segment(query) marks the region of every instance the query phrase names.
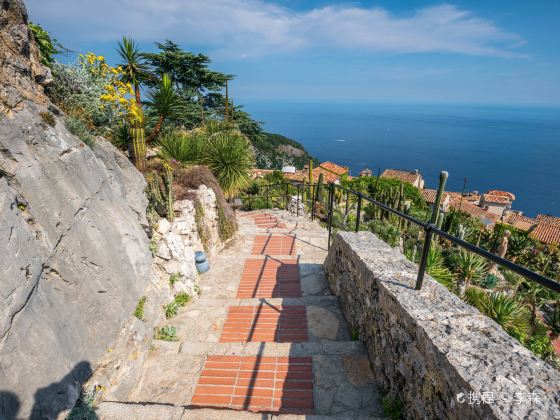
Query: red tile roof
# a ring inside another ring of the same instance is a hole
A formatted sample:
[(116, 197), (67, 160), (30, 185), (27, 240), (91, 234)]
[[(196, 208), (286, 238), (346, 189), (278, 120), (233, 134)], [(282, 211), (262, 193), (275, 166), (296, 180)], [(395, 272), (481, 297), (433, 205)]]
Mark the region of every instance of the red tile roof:
[(506, 215), (503, 222), (516, 228), (525, 231), (530, 231), (536, 226), (537, 222), (536, 220), (525, 216), (513, 213), (509, 213), (511, 214)]
[(314, 183), (317, 183), (319, 179), (320, 174), (322, 173), (323, 175), (323, 182), (326, 183), (332, 183), (340, 179), (340, 175), (334, 173), (324, 169), (324, 168), (320, 166), (314, 169), (313, 170)]
[(536, 219), (538, 223), (545, 223), (549, 225), (560, 226), (560, 217), (558, 217), (550, 215), (542, 214), (538, 214), (540, 215), (537, 215)]
[(411, 171), (407, 171), (391, 169), (387, 169), (381, 174), (381, 178), (397, 179), (398, 180), (412, 184), (416, 183), (421, 177), (421, 175), (419, 172)]
[(487, 226), (492, 226), (500, 220), (500, 216), (496, 214), (487, 211), (476, 205), (470, 203), (464, 200), (463, 200), (461, 204), (460, 198), (452, 197), (450, 204), (450, 207), (463, 211), (471, 215), (471, 216), (479, 218)]
[(509, 196), (496, 195), (484, 194), (483, 193), (481, 202), (488, 203), (506, 204), (511, 204), (511, 200)]
[(560, 244), (560, 226), (545, 224), (547, 223), (539, 223), (535, 228), (529, 235), (542, 242), (549, 244)]
[[(419, 190), (420, 194), (425, 201), (431, 204), (435, 203), (435, 201), (437, 194), (437, 190), (431, 189), (421, 189), (423, 190)], [(450, 197), (449, 193), (445, 192), (442, 198), (442, 201), (445, 201), (446, 197)]]
[(486, 194), (496, 196), (507, 197), (512, 201), (514, 201), (516, 198), (514, 194), (506, 191), (496, 190), (490, 190), (486, 192)]
[(323, 168), (328, 171), (338, 175), (342, 175), (348, 173), (348, 169), (331, 162), (323, 162), (318, 166)]

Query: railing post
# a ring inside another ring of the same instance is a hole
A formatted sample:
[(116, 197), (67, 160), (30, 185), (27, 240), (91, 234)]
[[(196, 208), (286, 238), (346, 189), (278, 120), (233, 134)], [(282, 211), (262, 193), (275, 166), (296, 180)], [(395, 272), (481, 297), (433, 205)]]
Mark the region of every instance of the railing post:
[(419, 264), (419, 269), (417, 277), (416, 285), (415, 290), (421, 290), (423, 283), (426, 268), (427, 260), (429, 253), (432, 240), (433, 231), (434, 225), (429, 223), (425, 228), (425, 238), (423, 247), (421, 257)]
[(335, 187), (334, 183), (330, 183), (329, 194), (329, 202), (328, 223), (328, 251), (330, 248), (331, 239), (332, 221), (333, 209), (334, 199)]
[(296, 217), (299, 217), (299, 213), (300, 195), (300, 187), (298, 184), (296, 187), (297, 191), (297, 195), (296, 210)]
[(362, 203), (362, 195), (360, 192), (358, 195), (358, 205), (357, 209), (356, 222), (355, 230), (356, 234), (359, 230), (360, 224), (361, 211)]
[(349, 191), (346, 191), (346, 198), (345, 211), (345, 215), (349, 214), (348, 213), (349, 205)]

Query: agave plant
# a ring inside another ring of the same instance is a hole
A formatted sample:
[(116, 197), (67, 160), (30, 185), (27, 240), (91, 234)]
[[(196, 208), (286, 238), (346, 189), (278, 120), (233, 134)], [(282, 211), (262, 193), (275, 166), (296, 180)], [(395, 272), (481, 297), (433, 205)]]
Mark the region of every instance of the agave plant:
[(156, 88), (150, 90), (147, 95), (149, 102), (149, 106), (156, 111), (158, 118), (154, 128), (146, 140), (149, 143), (158, 136), (160, 132), (165, 119), (175, 115), (183, 109), (183, 104), (182, 99), (175, 89), (170, 77), (166, 74), (164, 74)]
[(467, 251), (461, 249), (454, 254), (452, 258), (452, 262), (454, 266), (454, 270), (457, 275), (457, 292), (461, 297), (469, 285), (484, 278), (488, 271), (488, 267), (486, 262), (482, 257)]
[(161, 150), (161, 156), (165, 159), (173, 159), (186, 164), (197, 164), (202, 163), (206, 152), (207, 144), (207, 138), (199, 132), (192, 132), (186, 133), (175, 131), (164, 134), (157, 143)]
[(527, 252), (530, 247), (533, 243), (533, 241), (524, 231), (523, 233), (515, 230), (513, 230), (508, 242), (507, 257), (511, 259), (514, 263), (518, 258)]
[(550, 328), (553, 337), (556, 338), (560, 335), (560, 302), (557, 303), (553, 310), (544, 312), (544, 319), (546, 323)]
[(428, 256), (426, 262), (426, 270), (430, 276), (439, 282), (449, 288), (453, 279), (453, 274), (444, 264), (444, 260), (441, 248), (438, 246), (434, 245), (429, 248)]
[(519, 301), (503, 292), (495, 292), (489, 294), (477, 287), (469, 287), (465, 292), (465, 301), (478, 309), (484, 314), (493, 319), (503, 327), (509, 333), (521, 338), (530, 332), (530, 315), (526, 308)]
[(483, 312), (501, 325), (507, 331), (517, 331), (525, 334), (529, 332), (530, 328), (530, 316), (528, 311), (520, 302), (513, 298), (502, 292), (495, 292), (490, 295), (487, 301), (483, 303)]
[(250, 171), (254, 164), (254, 152), (250, 142), (241, 133), (232, 130), (228, 132), (219, 132), (211, 136), (203, 163), (207, 165), (216, 177), (226, 196), (230, 199), (234, 197), (238, 192), (249, 185), (251, 180)]

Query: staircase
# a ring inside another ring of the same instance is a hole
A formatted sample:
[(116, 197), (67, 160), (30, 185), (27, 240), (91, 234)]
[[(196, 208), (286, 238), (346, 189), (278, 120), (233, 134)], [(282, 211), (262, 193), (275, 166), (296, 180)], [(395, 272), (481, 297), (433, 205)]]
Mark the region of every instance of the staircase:
[(103, 419), (180, 419), (351, 418), (377, 418), (383, 416), (379, 395), (363, 343), (353, 340), (336, 298), (331, 295), (322, 267), (327, 251), (327, 232), (316, 223), (283, 211), (238, 212), (239, 232), (237, 242), (210, 260), (211, 270), (201, 276), (201, 296), (167, 323), (176, 327), (180, 342), (156, 341), (145, 364), (142, 377), (136, 388), (125, 401), (106, 401), (100, 404), (97, 414)]

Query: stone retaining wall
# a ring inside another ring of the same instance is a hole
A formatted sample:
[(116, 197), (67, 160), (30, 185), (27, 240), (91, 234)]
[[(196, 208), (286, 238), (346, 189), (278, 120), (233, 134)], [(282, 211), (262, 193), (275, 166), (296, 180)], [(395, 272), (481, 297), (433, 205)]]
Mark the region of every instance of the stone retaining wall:
[[(524, 418), (560, 418), (560, 372), (538, 358), (512, 338), (496, 323), (462, 301), (428, 276), (422, 291), (414, 291), (417, 266), (369, 232), (352, 233), (343, 232), (336, 234), (324, 266), (331, 288), (340, 300), (345, 316), (353, 329), (359, 331), (360, 339), (366, 343), (378, 386), (385, 392), (399, 396), (404, 403), (406, 418), (470, 419), (477, 418), (519, 419)], [(470, 396), (476, 401), (484, 391), (488, 404), (469, 403)]]

